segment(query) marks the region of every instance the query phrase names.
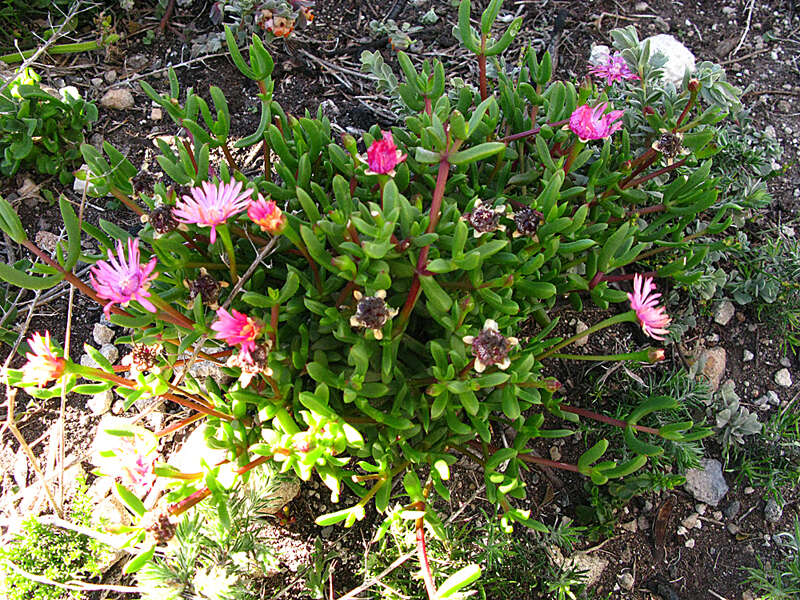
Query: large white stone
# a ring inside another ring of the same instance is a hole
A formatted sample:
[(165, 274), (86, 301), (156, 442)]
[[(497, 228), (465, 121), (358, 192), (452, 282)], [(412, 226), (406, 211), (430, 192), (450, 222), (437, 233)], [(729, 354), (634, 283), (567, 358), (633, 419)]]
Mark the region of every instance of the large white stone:
[(660, 34), (649, 37), (641, 43), (650, 42), (650, 53), (651, 57), (658, 52), (662, 53), (667, 59), (667, 61), (663, 68), (663, 76), (665, 81), (672, 82), (676, 87), (680, 87), (683, 81), (684, 75), (687, 70), (691, 73), (695, 71), (695, 57), (691, 51), (683, 44), (673, 36), (666, 34)]

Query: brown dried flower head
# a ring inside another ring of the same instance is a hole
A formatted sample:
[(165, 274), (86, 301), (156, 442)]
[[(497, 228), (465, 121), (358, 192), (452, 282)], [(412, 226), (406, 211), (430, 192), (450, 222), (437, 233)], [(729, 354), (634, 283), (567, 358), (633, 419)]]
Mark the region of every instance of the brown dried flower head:
[(376, 339), (380, 340), (383, 336), (382, 329), (388, 320), (394, 317), (399, 311), (391, 307), (385, 302), (386, 290), (378, 290), (374, 296), (364, 297), (362, 293), (358, 291), (354, 291), (354, 297), (358, 302), (355, 315), (351, 316), (350, 323), (352, 327), (362, 327), (372, 330)]
[(525, 236), (532, 237), (536, 235), (540, 222), (540, 213), (528, 207), (524, 207), (513, 213), (512, 217), (517, 230), (513, 232), (512, 237), (520, 237)]
[(145, 223), (149, 223), (158, 236), (163, 235), (172, 231), (178, 227), (179, 223), (173, 216), (172, 211), (172, 207), (168, 205), (160, 204), (148, 214), (141, 217), (141, 221)]
[(272, 341), (268, 339), (263, 342), (255, 345), (254, 349), (250, 351), (249, 357), (245, 354), (240, 353), (229, 357), (226, 363), (228, 367), (241, 368), (241, 374), (239, 381), (242, 387), (247, 387), (255, 376), (259, 374), (263, 374), (270, 377), (273, 373), (272, 369), (268, 366), (268, 360), (269, 354), (272, 348)]
[(487, 319), (484, 324), (482, 331), (476, 336), (465, 336), (462, 341), (471, 346), (475, 357), (474, 366), (477, 372), (483, 372), (487, 366), (496, 365), (499, 369), (504, 370), (508, 368), (511, 362), (508, 356), (512, 346), (519, 345), (518, 338), (503, 336), (499, 331), (497, 323), (493, 320)]
[(501, 214), (505, 213), (506, 207), (503, 205), (493, 208), (484, 204), (482, 200), (478, 199), (475, 203), (474, 207), (471, 213), (465, 213), (461, 218), (465, 220), (473, 227), (473, 236), (477, 238), (486, 233), (497, 231), (505, 231), (506, 227), (499, 222)]
[(662, 154), (665, 158), (668, 165), (672, 165), (675, 160), (678, 156), (688, 154), (690, 151), (682, 146), (683, 134), (679, 132), (671, 132), (665, 129), (660, 129), (661, 136), (653, 142), (651, 146), (654, 150)]
[(201, 268), (198, 278), (192, 281), (186, 281), (184, 282), (189, 291), (189, 300), (194, 301), (195, 297), (200, 296), (203, 303), (213, 310), (215, 310), (219, 307), (218, 302), (220, 290), (223, 285), (212, 277), (205, 268)]
[(162, 349), (162, 345), (158, 343), (150, 345), (138, 344), (133, 344), (131, 352), (121, 360), (121, 364), (129, 367), (131, 372), (138, 373), (150, 372), (156, 374), (160, 373), (159, 360)]

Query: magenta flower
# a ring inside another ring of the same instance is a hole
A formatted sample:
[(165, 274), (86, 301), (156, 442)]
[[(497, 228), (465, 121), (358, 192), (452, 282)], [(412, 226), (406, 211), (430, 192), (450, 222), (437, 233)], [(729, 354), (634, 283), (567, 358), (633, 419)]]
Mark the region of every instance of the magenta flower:
[(631, 71), (627, 63), (620, 52), (616, 52), (612, 55), (607, 56), (606, 61), (602, 64), (596, 65), (589, 69), (589, 73), (606, 80), (606, 85), (610, 85), (615, 82), (621, 82), (624, 80), (637, 80), (641, 78)]
[(223, 340), (231, 346), (240, 345), (242, 355), (251, 363), (250, 352), (256, 348), (255, 341), (263, 329), (263, 325), (258, 321), (234, 309), (231, 314), (225, 308), (219, 308), (216, 312), (218, 320), (211, 325), (211, 329), (217, 332), (217, 339)]
[(367, 162), (369, 169), (365, 172), (370, 175), (387, 174), (394, 177), (395, 172), (394, 170), (397, 165), (406, 160), (407, 155), (402, 153), (395, 145), (391, 132), (387, 131), (382, 131), (382, 140), (375, 140), (367, 150)]
[(214, 243), (216, 239), (216, 226), (224, 223), (231, 217), (247, 209), (251, 193), (248, 189), (241, 193), (242, 183), (237, 181), (227, 184), (221, 182), (217, 185), (204, 181), (201, 187), (195, 187), (190, 190), (191, 195), (186, 195), (176, 203), (173, 215), (177, 220), (183, 223), (211, 227), (210, 242)]
[(657, 340), (662, 340), (669, 332), (667, 328), (671, 321), (664, 307), (658, 306), (658, 298), (662, 297), (660, 293), (652, 293), (656, 287), (651, 277), (643, 278), (640, 274), (635, 274), (633, 282), (633, 293), (627, 293), (628, 297), (645, 334)]
[(257, 200), (250, 201), (247, 211), (249, 218), (260, 227), (262, 231), (268, 232), (274, 234), (279, 233), (284, 229), (286, 222), (286, 218), (273, 200), (266, 201), (259, 193)]
[(108, 261), (101, 260), (91, 269), (90, 280), (99, 297), (110, 301), (104, 308), (105, 316), (109, 318), (111, 306), (116, 303), (126, 306), (132, 300), (137, 300), (148, 312), (156, 312), (156, 308), (147, 298), (151, 295), (147, 290), (152, 280), (157, 276), (153, 272), (158, 258), (154, 257), (145, 265), (140, 265), (139, 239), (129, 238), (127, 242), (128, 250), (128, 257), (126, 261), (122, 240), (117, 240), (117, 257), (108, 249)]
[(37, 332), (27, 339), (31, 352), (26, 353), (27, 362), (22, 368), (23, 376), (22, 383), (34, 383), (41, 387), (50, 381), (58, 379), (64, 372), (66, 365), (66, 360), (56, 355), (51, 348), (50, 335), (47, 331), (44, 336)]
[(586, 104), (578, 107), (572, 114), (569, 120), (569, 127), (579, 138), (583, 142), (605, 138), (609, 136), (622, 127), (622, 123), (618, 120), (623, 114), (623, 110), (614, 110), (607, 114), (603, 114), (609, 103), (602, 103), (594, 108)]

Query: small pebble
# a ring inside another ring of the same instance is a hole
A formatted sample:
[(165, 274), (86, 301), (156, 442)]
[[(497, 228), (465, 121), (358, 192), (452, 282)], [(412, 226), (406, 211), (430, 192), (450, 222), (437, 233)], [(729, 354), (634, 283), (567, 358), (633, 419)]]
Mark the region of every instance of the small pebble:
[(754, 358), (754, 353), (749, 350), (745, 349), (743, 353), (743, 361), (745, 362), (749, 362), (753, 360)]
[(633, 589), (635, 582), (634, 578), (631, 573), (625, 572), (618, 575), (618, 580), (620, 587), (627, 591), (631, 591)]
[(688, 530), (692, 529), (698, 524), (699, 520), (699, 513), (692, 513), (684, 519), (681, 523), (683, 527), (684, 527)]
[(560, 461), (560, 460), (562, 456), (560, 450), (555, 446), (551, 446), (549, 450), (549, 455), (550, 453), (551, 460), (556, 461)]
[(783, 509), (778, 504), (774, 497), (770, 497), (767, 501), (764, 510), (765, 519), (771, 523), (775, 523), (779, 522), (782, 517), (783, 513)]
[(726, 518), (731, 519), (735, 518), (741, 510), (741, 504), (738, 500), (733, 502), (725, 509), (724, 513)]
[(94, 324), (93, 333), (93, 337), (96, 343), (102, 346), (109, 344), (113, 340), (114, 336), (114, 331), (108, 327), (100, 323)]
[(731, 535), (737, 535), (740, 531), (740, 527), (736, 524), (731, 522), (726, 525), (727, 530), (728, 530)]
[(684, 546), (690, 549), (694, 548), (695, 546), (695, 540), (692, 538), (689, 539), (684, 542)]
[(636, 520), (632, 520), (621, 525), (622, 529), (632, 533), (636, 533), (638, 528), (637, 522)]
[(704, 515), (707, 509), (707, 505), (703, 503), (699, 503), (695, 505), (695, 511), (700, 515)]
[(752, 487), (748, 486), (744, 488), (744, 493), (747, 495), (754, 493), (755, 489)]
[(721, 521), (723, 517), (723, 513), (720, 511), (714, 511), (712, 514), (713, 518), (718, 521)]
[(114, 364), (119, 357), (119, 352), (117, 348), (112, 344), (106, 344), (100, 348), (100, 352), (110, 363)]
[(791, 361), (787, 356), (786, 358), (785, 356), (780, 359), (780, 363), (783, 367), (790, 368), (792, 365)]
[(154, 121), (160, 121), (163, 117), (163, 112), (161, 108), (159, 107), (155, 107), (151, 109), (150, 119)]
[(117, 78), (117, 73), (113, 70), (109, 70), (104, 73), (104, 77), (105, 81), (109, 84), (111, 84), (115, 82)]
[(782, 387), (791, 387), (792, 383), (791, 374), (787, 368), (783, 368), (776, 373), (774, 377), (774, 380), (776, 384)]

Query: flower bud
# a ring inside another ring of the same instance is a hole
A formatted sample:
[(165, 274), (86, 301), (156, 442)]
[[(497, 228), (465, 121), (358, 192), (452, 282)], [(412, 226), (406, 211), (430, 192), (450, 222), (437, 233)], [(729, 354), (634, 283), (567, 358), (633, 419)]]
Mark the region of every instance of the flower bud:
[(652, 363), (654, 363), (665, 359), (665, 353), (663, 349), (650, 349), (648, 353), (648, 360)]
[(699, 90), (701, 85), (698, 79), (694, 78), (693, 78), (691, 79), (690, 79), (687, 86), (690, 92), (695, 93)]
[(554, 379), (546, 379), (545, 382), (545, 390), (549, 392), (554, 393), (560, 389), (562, 385), (558, 380)]
[(655, 114), (655, 110), (652, 106), (648, 105), (646, 105), (643, 109), (643, 113), (647, 116)]

